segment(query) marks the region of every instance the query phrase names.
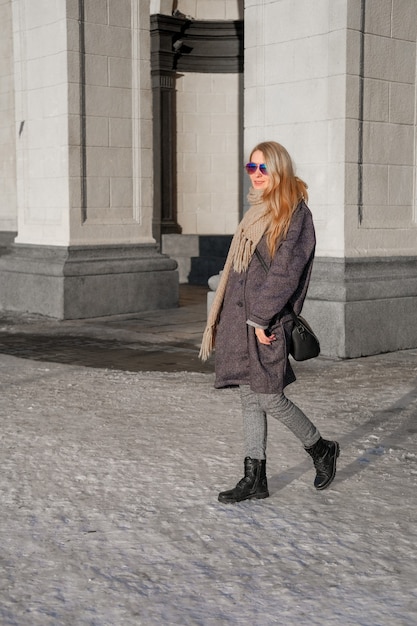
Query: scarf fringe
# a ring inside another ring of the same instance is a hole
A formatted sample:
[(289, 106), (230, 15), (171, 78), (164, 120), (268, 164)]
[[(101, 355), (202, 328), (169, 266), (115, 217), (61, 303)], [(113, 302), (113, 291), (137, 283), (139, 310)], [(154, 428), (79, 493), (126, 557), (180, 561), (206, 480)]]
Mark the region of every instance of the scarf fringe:
[(236, 272), (241, 273), (247, 270), (249, 266), (252, 257), (254, 253), (254, 249), (253, 242), (245, 237), (242, 232), (241, 240), (238, 243), (236, 254), (233, 263), (233, 268)]
[(199, 358), (204, 362), (208, 360), (214, 348), (215, 338), (215, 326), (210, 326), (205, 329), (203, 336), (199, 354)]

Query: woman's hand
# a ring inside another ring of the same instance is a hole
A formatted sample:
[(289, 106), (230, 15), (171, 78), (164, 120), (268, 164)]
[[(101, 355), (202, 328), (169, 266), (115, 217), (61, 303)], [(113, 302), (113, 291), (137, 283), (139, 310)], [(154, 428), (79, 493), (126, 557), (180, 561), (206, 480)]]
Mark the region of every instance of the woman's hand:
[(274, 341), (276, 340), (276, 335), (272, 334), (268, 336), (263, 329), (259, 328), (255, 328), (255, 333), (258, 340), (261, 344), (265, 345), (269, 345)]

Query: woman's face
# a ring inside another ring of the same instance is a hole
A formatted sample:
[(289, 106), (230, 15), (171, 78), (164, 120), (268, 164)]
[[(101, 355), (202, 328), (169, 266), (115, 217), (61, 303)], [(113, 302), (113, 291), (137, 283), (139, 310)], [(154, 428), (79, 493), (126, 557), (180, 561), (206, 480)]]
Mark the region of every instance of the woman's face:
[(263, 173), (259, 167), (259, 165), (264, 164), (265, 162), (263, 153), (259, 150), (257, 150), (252, 153), (250, 163), (258, 166), (255, 172), (253, 173), (248, 172), (253, 188), (258, 189), (264, 189), (268, 186), (269, 182), (269, 177), (267, 173)]

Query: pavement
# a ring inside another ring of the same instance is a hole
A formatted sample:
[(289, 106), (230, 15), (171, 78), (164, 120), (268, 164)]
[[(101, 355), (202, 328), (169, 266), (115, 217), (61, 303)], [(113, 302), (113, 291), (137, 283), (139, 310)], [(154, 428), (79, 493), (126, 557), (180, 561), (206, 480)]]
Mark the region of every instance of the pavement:
[(0, 353), (42, 361), (137, 372), (142, 371), (187, 371), (208, 373), (214, 370), (212, 362), (204, 364), (197, 357), (206, 319), (208, 287), (186, 285), (180, 285), (179, 308), (91, 319), (58, 321), (33, 314), (0, 313)]
[(199, 363), (198, 351), (206, 316), (206, 288), (183, 285), (178, 309), (90, 320), (58, 321), (34, 315), (0, 314), (0, 626), (31, 626), (221, 626), (225, 624), (305, 626), (405, 626), (417, 624), (417, 452), (417, 349), (348, 360), (320, 358), (295, 365), (298, 382), (288, 388), (288, 394), (314, 420), (325, 438), (337, 438), (342, 448), (336, 478), (329, 490), (315, 492), (311, 462), (292, 435), (278, 424), (269, 425), (268, 448), (269, 499), (229, 506), (217, 503), (217, 491), (232, 487), (242, 474), (241, 417), (236, 390), (213, 390), (213, 362)]

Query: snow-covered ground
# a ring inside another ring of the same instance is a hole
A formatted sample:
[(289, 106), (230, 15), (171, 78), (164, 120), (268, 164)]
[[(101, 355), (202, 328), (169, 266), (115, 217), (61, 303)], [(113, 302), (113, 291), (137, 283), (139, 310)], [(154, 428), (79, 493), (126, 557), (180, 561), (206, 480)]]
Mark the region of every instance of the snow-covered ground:
[(236, 390), (214, 391), (212, 373), (134, 373), (43, 363), (0, 355), (1, 397), (0, 624), (23, 626), (254, 625), (332, 625), (393, 626), (417, 624), (417, 388), (417, 349), (344, 362), (321, 359), (295, 366), (300, 379), (287, 392), (314, 420), (325, 437), (337, 438), (342, 448), (336, 479), (328, 491), (314, 491), (312, 462), (288, 430), (274, 422), (269, 425), (268, 468), (270, 499), (223, 506), (217, 502), (218, 491), (233, 486), (242, 475), (240, 406)]

